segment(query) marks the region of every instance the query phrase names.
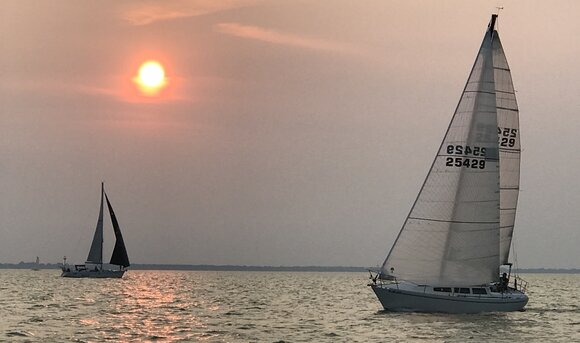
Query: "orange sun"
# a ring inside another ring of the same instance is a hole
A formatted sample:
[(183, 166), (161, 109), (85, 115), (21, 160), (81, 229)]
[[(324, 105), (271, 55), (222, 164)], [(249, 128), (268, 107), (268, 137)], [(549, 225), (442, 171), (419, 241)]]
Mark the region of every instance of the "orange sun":
[(147, 61), (140, 66), (137, 76), (134, 79), (134, 81), (140, 89), (142, 93), (148, 96), (153, 96), (158, 94), (167, 84), (167, 80), (165, 75), (165, 71), (163, 67), (159, 62), (155, 61)]

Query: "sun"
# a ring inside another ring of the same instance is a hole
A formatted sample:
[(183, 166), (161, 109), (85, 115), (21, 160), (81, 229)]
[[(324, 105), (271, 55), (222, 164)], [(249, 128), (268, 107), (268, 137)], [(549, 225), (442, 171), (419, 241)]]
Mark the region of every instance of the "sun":
[(139, 68), (137, 76), (133, 79), (143, 94), (150, 96), (156, 95), (167, 85), (167, 80), (165, 75), (165, 71), (163, 67), (159, 62), (151, 60), (143, 63)]

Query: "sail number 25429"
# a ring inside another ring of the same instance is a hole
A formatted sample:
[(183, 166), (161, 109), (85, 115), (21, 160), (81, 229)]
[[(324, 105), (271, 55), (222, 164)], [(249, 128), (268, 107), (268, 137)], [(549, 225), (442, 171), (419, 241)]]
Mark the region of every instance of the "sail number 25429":
[(501, 147), (514, 147), (516, 142), (516, 138), (518, 133), (518, 129), (512, 128), (506, 128), (498, 127), (498, 131), (499, 141)]
[(485, 157), (486, 149), (483, 147), (474, 147), (459, 145), (447, 145), (446, 152), (450, 155), (464, 155), (460, 157), (446, 157), (446, 166), (451, 167), (464, 167), (476, 169), (485, 169)]

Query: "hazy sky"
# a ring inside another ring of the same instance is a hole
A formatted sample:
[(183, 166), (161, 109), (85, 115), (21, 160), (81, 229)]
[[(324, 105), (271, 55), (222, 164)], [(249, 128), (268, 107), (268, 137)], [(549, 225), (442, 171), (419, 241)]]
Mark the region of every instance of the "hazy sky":
[[(434, 0), (364, 1), (328, 0), (292, 1), (101, 1), (97, 2), (4, 0), (0, 4), (0, 262), (32, 261), (38, 255), (45, 262), (58, 262), (64, 254), (73, 262), (85, 261), (98, 213), (100, 183), (103, 179), (121, 225), (132, 263), (374, 266), (382, 262), (394, 240), (428, 170), (461, 93), (492, 12), (501, 4), (499, 30), (512, 72), (520, 109), (523, 153), (520, 202), (515, 231), (518, 262), (523, 267), (580, 267), (580, 162), (578, 150), (580, 143), (580, 4), (576, 1), (438, 1)], [(168, 86), (155, 98), (140, 94), (132, 80), (141, 62), (150, 59), (158, 60), (167, 68)], [(107, 259), (113, 246), (112, 230), (107, 218), (105, 234)]]

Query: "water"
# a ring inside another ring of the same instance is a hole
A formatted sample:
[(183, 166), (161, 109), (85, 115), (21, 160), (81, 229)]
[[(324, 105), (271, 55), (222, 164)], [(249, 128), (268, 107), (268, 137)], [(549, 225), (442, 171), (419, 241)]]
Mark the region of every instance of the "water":
[(380, 304), (366, 284), (367, 275), (360, 273), (229, 272), (159, 271), (129, 271), (122, 280), (69, 279), (59, 278), (59, 271), (0, 270), (0, 342), (300, 342), (531, 342), (563, 342), (580, 341), (580, 275), (523, 274), (531, 285), (529, 289), (530, 301), (525, 312), (466, 315), (395, 313), (381, 311)]

